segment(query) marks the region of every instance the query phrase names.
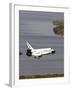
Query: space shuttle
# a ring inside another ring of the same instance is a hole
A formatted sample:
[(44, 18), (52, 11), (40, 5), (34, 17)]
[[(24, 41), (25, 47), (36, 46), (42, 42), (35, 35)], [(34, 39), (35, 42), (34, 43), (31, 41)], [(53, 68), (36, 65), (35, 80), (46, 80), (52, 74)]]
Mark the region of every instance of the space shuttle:
[(43, 56), (44, 55), (54, 54), (56, 51), (54, 49), (50, 48), (46, 48), (34, 49), (27, 40), (26, 43), (27, 47), (28, 47), (26, 51), (26, 55), (30, 57), (31, 56), (35, 58), (39, 58)]

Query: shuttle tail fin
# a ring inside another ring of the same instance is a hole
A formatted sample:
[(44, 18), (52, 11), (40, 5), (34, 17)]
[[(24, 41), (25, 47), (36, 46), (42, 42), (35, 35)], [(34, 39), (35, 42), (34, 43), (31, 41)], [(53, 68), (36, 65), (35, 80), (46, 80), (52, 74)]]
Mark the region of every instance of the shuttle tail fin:
[(30, 43), (26, 41), (26, 46), (27, 44), (28, 49), (34, 50), (30, 44), (28, 44)]

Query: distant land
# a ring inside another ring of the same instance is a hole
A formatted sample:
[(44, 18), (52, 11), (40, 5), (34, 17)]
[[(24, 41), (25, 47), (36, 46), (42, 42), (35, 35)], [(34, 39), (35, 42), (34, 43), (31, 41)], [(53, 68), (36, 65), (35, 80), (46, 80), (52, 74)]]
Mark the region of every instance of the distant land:
[(53, 25), (55, 25), (55, 27), (53, 29), (54, 33), (58, 35), (64, 36), (64, 21), (62, 20), (55, 20), (54, 22), (53, 20)]

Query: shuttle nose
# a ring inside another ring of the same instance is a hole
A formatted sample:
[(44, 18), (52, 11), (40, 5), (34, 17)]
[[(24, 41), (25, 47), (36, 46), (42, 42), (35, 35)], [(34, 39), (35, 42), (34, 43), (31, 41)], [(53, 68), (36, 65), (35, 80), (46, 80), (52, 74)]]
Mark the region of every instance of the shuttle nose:
[(53, 53), (57, 52), (55, 51), (55, 50), (51, 52)]

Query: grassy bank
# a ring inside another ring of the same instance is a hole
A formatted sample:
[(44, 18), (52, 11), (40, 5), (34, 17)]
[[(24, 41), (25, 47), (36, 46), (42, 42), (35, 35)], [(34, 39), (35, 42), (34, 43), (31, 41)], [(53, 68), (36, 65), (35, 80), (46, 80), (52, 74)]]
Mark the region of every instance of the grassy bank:
[(27, 76), (23, 75), (21, 75), (20, 74), (19, 79), (26, 79), (39, 78), (51, 78), (56, 77), (54, 78), (59, 77), (64, 77), (64, 74), (38, 74), (36, 75), (25, 75)]

